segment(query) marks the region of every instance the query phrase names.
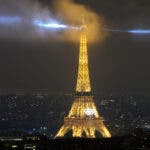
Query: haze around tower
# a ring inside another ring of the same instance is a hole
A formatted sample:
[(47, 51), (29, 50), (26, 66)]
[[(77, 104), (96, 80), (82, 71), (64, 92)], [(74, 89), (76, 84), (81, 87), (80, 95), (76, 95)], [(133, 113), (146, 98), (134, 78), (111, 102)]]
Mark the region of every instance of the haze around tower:
[[(57, 0), (54, 2), (54, 6), (56, 13), (57, 11), (57, 16), (60, 16), (60, 18), (64, 17), (63, 18), (67, 24), (70, 24), (79, 26), (82, 24), (82, 20), (84, 16), (85, 24), (86, 24), (88, 28), (87, 32), (88, 44), (89, 42), (91, 43), (96, 42), (99, 40), (103, 40), (106, 35), (103, 30), (104, 26), (104, 21), (103, 17), (98, 16), (98, 15), (89, 8), (81, 4), (76, 3), (72, 0)], [(75, 41), (79, 41), (79, 32), (72, 30), (66, 30), (64, 37), (70, 37), (66, 39), (68, 40)]]
[(4, 38), (8, 38), (31, 41), (39, 38), (45, 40), (45, 41), (49, 40), (64, 41), (79, 42), (79, 30), (73, 30), (73, 28), (69, 28), (53, 29), (52, 28), (46, 29), (39, 27), (35, 25), (35, 21), (45, 23), (44, 27), (45, 26), (47, 26), (46, 23), (56, 25), (54, 24), (62, 26), (61, 25), (63, 24), (67, 26), (72, 26), (79, 27), (82, 23), (82, 19), (84, 15), (85, 21), (86, 25), (87, 23), (88, 29), (87, 35), (88, 37), (88, 43), (91, 42), (95, 42), (99, 39), (105, 38), (104, 37), (105, 33), (102, 33), (103, 19), (87, 7), (78, 3), (76, 3), (72, 0), (55, 0), (51, 2), (52, 3), (46, 5), (42, 5), (42, 3), (37, 0), (29, 1), (31, 0), (18, 0), (20, 1), (14, 0), (6, 0), (4, 1), (0, 1), (0, 37)]

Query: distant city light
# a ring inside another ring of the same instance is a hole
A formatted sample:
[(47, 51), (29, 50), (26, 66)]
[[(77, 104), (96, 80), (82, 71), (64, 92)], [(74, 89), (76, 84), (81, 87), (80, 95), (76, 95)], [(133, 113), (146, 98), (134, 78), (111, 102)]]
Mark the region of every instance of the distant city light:
[(12, 145), (12, 148), (17, 148), (19, 146), (15, 145)]
[(144, 126), (146, 127), (144, 128), (150, 129), (150, 125), (148, 124)]

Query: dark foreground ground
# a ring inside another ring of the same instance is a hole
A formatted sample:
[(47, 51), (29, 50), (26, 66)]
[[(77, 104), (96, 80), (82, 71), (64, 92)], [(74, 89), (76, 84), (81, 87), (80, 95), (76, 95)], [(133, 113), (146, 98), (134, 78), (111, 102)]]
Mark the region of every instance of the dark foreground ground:
[(17, 139), (18, 138), (7, 137), (9, 138), (4, 137), (2, 138), (1, 136), (0, 149), (1, 150), (21, 150), (25, 149), (32, 150), (114, 150), (118, 149), (123, 150), (150, 150), (150, 132), (140, 132), (138, 129), (138, 132), (133, 133), (130, 135), (123, 136), (119, 137), (106, 138), (92, 139), (83, 138), (81, 139), (75, 138), (55, 139), (49, 139), (45, 136), (41, 135), (27, 135)]

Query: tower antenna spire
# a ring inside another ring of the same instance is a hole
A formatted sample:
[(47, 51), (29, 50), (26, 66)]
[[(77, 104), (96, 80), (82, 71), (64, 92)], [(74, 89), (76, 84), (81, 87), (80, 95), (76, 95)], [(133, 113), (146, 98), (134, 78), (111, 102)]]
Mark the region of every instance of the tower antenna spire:
[(85, 15), (83, 13), (82, 18), (82, 25), (85, 25)]

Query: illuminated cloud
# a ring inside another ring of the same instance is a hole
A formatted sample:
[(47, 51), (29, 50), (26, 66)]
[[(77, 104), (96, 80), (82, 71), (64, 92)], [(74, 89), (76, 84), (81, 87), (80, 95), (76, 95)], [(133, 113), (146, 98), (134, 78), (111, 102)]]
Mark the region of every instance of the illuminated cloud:
[[(103, 19), (100, 20), (98, 15), (88, 8), (83, 5), (76, 3), (72, 0), (58, 0), (54, 1), (53, 9), (54, 15), (51, 13), (50, 8), (43, 7), (37, 0), (31, 2), (31, 0), (5, 0), (0, 7), (0, 17), (1, 15), (0, 22), (1, 26), (0, 31), (0, 37), (19, 39), (32, 40), (39, 38), (43, 38), (45, 40), (55, 39), (57, 40), (64, 41), (79, 42), (80, 27), (82, 23), (83, 17), (84, 16), (88, 29), (87, 31), (88, 43), (96, 42), (105, 38), (105, 32), (102, 31), (103, 25)], [(9, 26), (5, 26), (7, 23)], [(10, 26), (11, 24), (12, 28), (9, 28)], [(61, 31), (62, 32), (56, 32)], [(0, 3), (1, 5), (1, 0)]]
[[(76, 3), (72, 0), (55, 0), (54, 3), (54, 8), (57, 16), (60, 16), (67, 24), (75, 26), (81, 26), (83, 22), (83, 17), (85, 21), (84, 21), (88, 28), (87, 33), (88, 43), (93, 43), (98, 41), (102, 41), (105, 37), (105, 32), (102, 30), (104, 26), (104, 20), (101, 18), (94, 12), (89, 8), (81, 4), (77, 3)], [(80, 32), (70, 30), (66, 30), (66, 31), (63, 36), (64, 36), (66, 40), (73, 42), (79, 42), (80, 35), (79, 37)]]

